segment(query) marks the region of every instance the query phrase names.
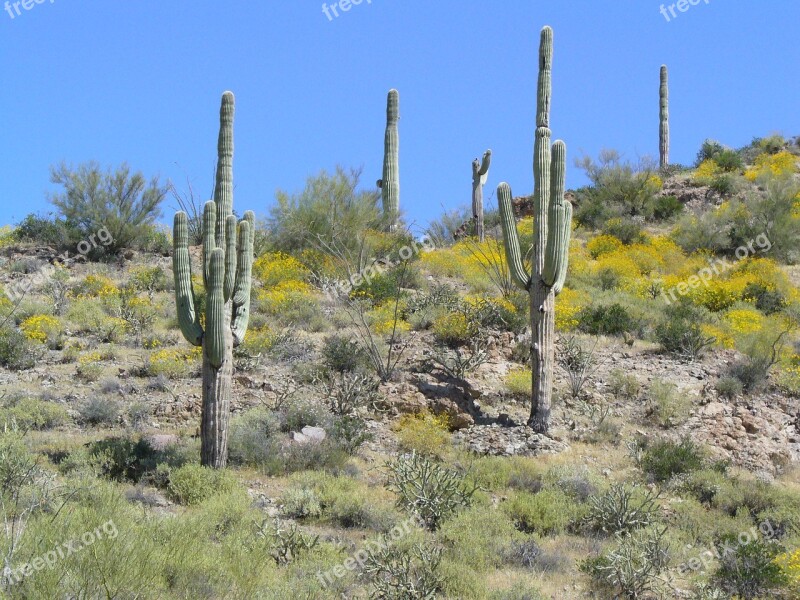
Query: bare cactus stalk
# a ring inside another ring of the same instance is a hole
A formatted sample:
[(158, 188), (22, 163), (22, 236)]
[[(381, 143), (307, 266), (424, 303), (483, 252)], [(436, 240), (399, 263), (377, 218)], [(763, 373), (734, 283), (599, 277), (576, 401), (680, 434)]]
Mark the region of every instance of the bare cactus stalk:
[(476, 159), (472, 162), (473, 182), (472, 204), (473, 218), (475, 222), (475, 235), (481, 243), (485, 240), (484, 223), (483, 188), (486, 182), (491, 162), (492, 150), (487, 150), (484, 154), (482, 160)]
[(668, 71), (666, 65), (662, 65), (660, 72), (660, 168), (663, 169), (669, 165), (669, 150), (670, 142), (669, 119), (669, 100)]

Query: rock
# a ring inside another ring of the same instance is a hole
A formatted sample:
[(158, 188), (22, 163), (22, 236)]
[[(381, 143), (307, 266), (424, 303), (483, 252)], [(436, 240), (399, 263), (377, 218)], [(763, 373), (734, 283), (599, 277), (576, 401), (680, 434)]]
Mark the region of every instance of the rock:
[(299, 432), (292, 432), (292, 440), (300, 444), (307, 444), (312, 442), (317, 443), (324, 441), (326, 439), (327, 435), (326, 431), (322, 428), (318, 427), (306, 426)]
[(178, 444), (179, 440), (178, 436), (173, 434), (155, 434), (147, 437), (146, 440), (152, 449), (158, 451), (164, 451), (169, 447)]

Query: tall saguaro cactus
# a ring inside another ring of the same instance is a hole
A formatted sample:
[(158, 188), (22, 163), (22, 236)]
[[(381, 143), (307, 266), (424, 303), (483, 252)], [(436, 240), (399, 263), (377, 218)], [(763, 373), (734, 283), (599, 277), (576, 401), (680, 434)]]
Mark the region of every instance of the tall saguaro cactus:
[(567, 272), (569, 243), (571, 234), (572, 204), (565, 199), (566, 146), (561, 140), (550, 145), (549, 115), (551, 100), (551, 78), (553, 33), (551, 27), (544, 27), (541, 32), (537, 102), (537, 125), (534, 148), (534, 237), (529, 272), (523, 261), (525, 252), (520, 246), (513, 208), (511, 187), (505, 182), (498, 186), (498, 198), (507, 262), (514, 282), (530, 295), (532, 386), (532, 404), (529, 425), (538, 433), (547, 433), (549, 428), (552, 396), (554, 362), (555, 298), (563, 288)]
[(659, 146), (660, 154), (660, 168), (666, 168), (669, 164), (669, 148), (670, 142), (669, 119), (669, 98), (668, 75), (668, 70), (666, 65), (662, 65), (660, 71), (660, 142)]
[(400, 197), (399, 168), (399, 134), (398, 130), (399, 112), (399, 93), (395, 88), (388, 92), (387, 103), (387, 122), (385, 134), (385, 141), (383, 171), (382, 179), (378, 180), (378, 186), (382, 191), (383, 210), (389, 221), (390, 229), (395, 229), (399, 217)]
[(214, 200), (205, 203), (203, 218), (202, 275), (207, 294), (204, 328), (198, 311), (192, 279), (188, 238), (188, 218), (185, 212), (176, 213), (174, 221), (174, 247), (173, 262), (177, 311), (180, 329), (188, 342), (203, 349), (201, 437), (201, 461), (203, 465), (222, 469), (226, 464), (228, 452), (228, 436), (233, 367), (233, 348), (244, 340), (249, 321), (255, 217), (253, 211), (247, 211), (239, 223), (233, 213), (233, 138), (234, 96), (230, 91), (222, 95), (216, 178)]
[(483, 187), (488, 177), (488, 173), (490, 166), (492, 153), (490, 149), (484, 153), (482, 160), (474, 159), (472, 165), (473, 181), (472, 204), (473, 217), (475, 221), (475, 234), (479, 241), (483, 242), (485, 238), (484, 229)]

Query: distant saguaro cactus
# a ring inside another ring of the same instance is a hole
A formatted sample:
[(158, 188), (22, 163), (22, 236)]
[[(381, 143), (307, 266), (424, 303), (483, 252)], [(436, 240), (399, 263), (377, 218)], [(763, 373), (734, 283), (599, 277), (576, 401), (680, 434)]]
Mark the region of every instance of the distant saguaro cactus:
[(530, 273), (522, 262), (526, 253), (520, 245), (512, 203), (512, 192), (508, 183), (501, 183), (498, 188), (498, 199), (507, 260), (513, 280), (521, 288), (529, 293), (532, 336), (531, 358), (532, 366), (532, 406), (528, 423), (536, 432), (547, 433), (549, 428), (552, 394), (554, 361), (555, 297), (562, 290), (567, 273), (569, 244), (571, 235), (572, 204), (565, 197), (566, 146), (561, 140), (550, 146), (549, 114), (551, 99), (551, 80), (553, 33), (551, 27), (544, 27), (541, 32), (537, 102), (537, 125), (534, 150), (534, 234)]
[(203, 348), (201, 437), (201, 463), (207, 467), (222, 468), (226, 465), (228, 452), (228, 430), (233, 367), (233, 347), (241, 343), (245, 336), (249, 321), (255, 217), (253, 211), (247, 211), (239, 223), (233, 213), (233, 136), (234, 96), (230, 91), (222, 95), (216, 179), (214, 199), (205, 204), (203, 218), (203, 279), (207, 293), (204, 330), (198, 310), (193, 286), (189, 251), (188, 218), (185, 212), (176, 213), (174, 221), (174, 250), (173, 263), (177, 312), (180, 329), (188, 342)]
[(660, 71), (660, 164), (660, 168), (666, 168), (669, 164), (669, 148), (670, 142), (669, 119), (669, 98), (668, 75), (668, 70), (666, 65), (662, 65)]
[(383, 172), (382, 179), (378, 180), (378, 186), (382, 191), (383, 210), (389, 221), (390, 229), (395, 230), (399, 216), (400, 200), (399, 165), (399, 135), (398, 131), (399, 111), (399, 93), (395, 88), (388, 92), (387, 103), (387, 123), (386, 127)]
[(473, 181), (472, 204), (473, 217), (475, 221), (475, 234), (479, 241), (483, 242), (485, 238), (484, 229), (483, 187), (488, 177), (488, 172), (490, 167), (492, 151), (489, 149), (484, 154), (482, 160), (476, 159), (472, 162)]

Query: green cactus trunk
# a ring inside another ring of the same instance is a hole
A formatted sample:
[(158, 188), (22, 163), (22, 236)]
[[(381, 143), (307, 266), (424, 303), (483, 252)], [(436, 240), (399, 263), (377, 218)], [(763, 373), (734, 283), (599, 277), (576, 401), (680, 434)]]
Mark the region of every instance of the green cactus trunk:
[(663, 169), (669, 165), (669, 147), (670, 143), (669, 118), (669, 102), (668, 71), (666, 65), (662, 65), (660, 72), (660, 142), (659, 146), (660, 152), (660, 168)]
[(475, 223), (475, 235), (481, 243), (485, 240), (484, 223), (483, 188), (487, 179), (491, 161), (491, 150), (487, 150), (484, 154), (482, 160), (475, 159), (472, 164), (473, 180), (472, 206), (473, 216)]
[(531, 326), (532, 406), (528, 423), (536, 432), (547, 433), (549, 429), (553, 386), (555, 328), (555, 298), (563, 288), (568, 266), (568, 254), (571, 231), (572, 206), (565, 198), (566, 146), (560, 141), (550, 144), (549, 114), (551, 99), (551, 78), (553, 34), (551, 27), (545, 27), (541, 33), (537, 98), (537, 125), (534, 148), (534, 238), (529, 273), (523, 261), (524, 252), (520, 245), (512, 203), (512, 189), (504, 182), (498, 188), (498, 199), (507, 260), (515, 284), (529, 293)]
[(397, 90), (393, 89), (388, 92), (387, 103), (387, 123), (386, 127), (383, 172), (382, 179), (378, 180), (378, 186), (382, 191), (383, 210), (389, 223), (390, 230), (395, 230), (398, 224), (400, 204), (399, 161), (399, 134), (398, 130), (399, 112), (399, 94)]
[(182, 212), (175, 214), (173, 268), (175, 277), (176, 303), (179, 325), (184, 336), (191, 344), (203, 347), (201, 439), (201, 464), (215, 468), (225, 468), (228, 454), (228, 436), (233, 368), (233, 348), (243, 341), (248, 326), (252, 272), (255, 216), (248, 210), (240, 223), (233, 214), (233, 133), (234, 96), (227, 91), (222, 98), (216, 179), (214, 200), (206, 203), (203, 215), (203, 278), (207, 294), (205, 331), (197, 310), (192, 280), (188, 238), (188, 216)]

